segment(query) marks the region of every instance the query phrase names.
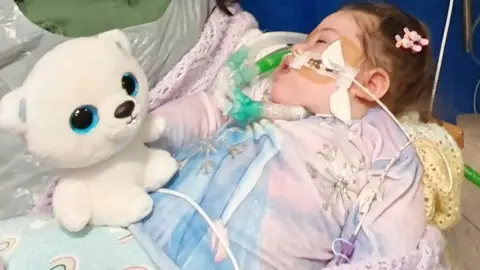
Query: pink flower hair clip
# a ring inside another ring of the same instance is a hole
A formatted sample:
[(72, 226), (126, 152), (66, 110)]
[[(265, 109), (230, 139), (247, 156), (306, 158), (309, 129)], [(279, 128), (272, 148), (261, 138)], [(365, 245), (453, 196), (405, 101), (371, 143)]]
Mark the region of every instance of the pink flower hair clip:
[(405, 49), (409, 49), (413, 51), (411, 52), (417, 53), (421, 51), (423, 47), (428, 45), (429, 44), (429, 40), (421, 37), (416, 31), (411, 31), (407, 28), (404, 28), (404, 34), (403, 39), (400, 35), (396, 35), (395, 38), (397, 42), (396, 45), (397, 48), (403, 47)]

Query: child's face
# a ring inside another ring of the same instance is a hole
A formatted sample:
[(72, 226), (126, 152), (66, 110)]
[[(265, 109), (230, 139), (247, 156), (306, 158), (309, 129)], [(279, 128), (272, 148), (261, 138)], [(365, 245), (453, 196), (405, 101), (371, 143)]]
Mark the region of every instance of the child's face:
[[(334, 79), (317, 74), (311, 70), (304, 68), (297, 70), (291, 69), (289, 66), (294, 57), (289, 55), (276, 73), (274, 79), (274, 83), (271, 91), (272, 101), (278, 103), (304, 107), (313, 113), (324, 114), (329, 113), (329, 100), (330, 96), (336, 89), (336, 83)], [(347, 64), (352, 67), (358, 67), (363, 59), (363, 54), (360, 41), (357, 36), (360, 30), (352, 14), (345, 12), (337, 12), (324, 19), (321, 23), (308, 37), (305, 43), (295, 45), (293, 49), (299, 51), (309, 51), (321, 53), (333, 42), (339, 39), (341, 40), (344, 58)]]

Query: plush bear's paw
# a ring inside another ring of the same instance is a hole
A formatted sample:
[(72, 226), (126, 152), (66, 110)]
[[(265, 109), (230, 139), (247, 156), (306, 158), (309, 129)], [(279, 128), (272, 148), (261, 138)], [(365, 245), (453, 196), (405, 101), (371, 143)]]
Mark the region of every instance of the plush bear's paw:
[(152, 211), (153, 207), (153, 201), (151, 197), (147, 194), (143, 192), (139, 194), (132, 198), (126, 198), (125, 203), (119, 207), (118, 217), (114, 218), (112, 216), (112, 222), (108, 225), (122, 227), (126, 227), (131, 224), (139, 221), (148, 215)]
[(69, 231), (74, 232), (78, 232), (84, 229), (85, 227), (88, 223), (90, 218), (89, 215), (83, 215), (80, 213), (69, 213), (69, 214), (62, 216), (57, 216), (57, 218), (62, 226)]
[(130, 204), (126, 206), (126, 212), (125, 210), (126, 215), (130, 217), (131, 223), (139, 221), (148, 215), (152, 211), (153, 207), (153, 201), (151, 197), (147, 194), (145, 193), (133, 200), (132, 200)]
[(178, 164), (176, 160), (166, 151), (160, 150), (149, 150), (148, 157), (148, 162), (146, 168), (144, 186), (147, 191), (153, 191), (157, 190), (166, 184), (172, 177), (176, 172), (178, 168)]
[(91, 218), (91, 211), (90, 204), (88, 200), (89, 196), (88, 189), (84, 182), (77, 181), (66, 179), (61, 179), (55, 188), (52, 200), (53, 211), (56, 218), (65, 229), (74, 232), (81, 231), (89, 222)]

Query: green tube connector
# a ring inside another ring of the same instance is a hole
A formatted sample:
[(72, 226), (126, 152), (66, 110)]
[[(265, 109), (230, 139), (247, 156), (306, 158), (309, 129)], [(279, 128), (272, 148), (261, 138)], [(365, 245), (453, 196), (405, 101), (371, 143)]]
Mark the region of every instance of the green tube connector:
[(257, 76), (270, 73), (274, 71), (282, 62), (284, 57), (292, 51), (288, 48), (284, 49), (271, 53), (257, 61), (254, 66), (248, 65), (241, 66), (245, 60), (248, 54), (248, 49), (243, 47), (235, 53), (231, 57), (227, 64), (230, 69), (234, 70), (233, 79), (236, 87), (242, 88), (248, 86)]
[(248, 86), (257, 76), (273, 72), (282, 62), (284, 57), (291, 52), (290, 47), (273, 52), (259, 60), (253, 65), (243, 65), (248, 56), (249, 51), (247, 47), (242, 47), (228, 60), (227, 65), (233, 72), (234, 70), (233, 77), (235, 87), (233, 95), (234, 97), (233, 108), (229, 111), (228, 115), (242, 125), (248, 125), (262, 118), (264, 114), (264, 104), (261, 102), (252, 100), (248, 96), (244, 94), (242, 88)]
[(290, 48), (286, 48), (281, 50), (271, 53), (257, 61), (256, 64), (258, 70), (259, 75), (270, 73), (274, 71), (282, 62), (284, 57), (292, 52)]
[(264, 107), (262, 103), (258, 101), (251, 100), (247, 95), (246, 96), (240, 88), (236, 88), (234, 91), (234, 103), (233, 107), (228, 114), (232, 119), (234, 119), (242, 125), (246, 126), (247, 125), (258, 120), (263, 116), (264, 112)]
[(465, 164), (464, 173), (465, 178), (480, 188), (480, 174), (468, 165)]

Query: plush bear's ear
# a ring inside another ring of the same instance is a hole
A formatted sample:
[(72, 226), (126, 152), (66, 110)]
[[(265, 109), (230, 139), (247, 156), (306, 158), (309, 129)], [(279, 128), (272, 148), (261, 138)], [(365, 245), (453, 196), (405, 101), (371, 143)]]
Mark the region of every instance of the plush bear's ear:
[(21, 135), (25, 132), (26, 128), (25, 115), (25, 91), (21, 88), (8, 92), (3, 97), (0, 101), (0, 129), (6, 131), (15, 135)]
[(120, 30), (119, 29), (116, 29), (105, 32), (99, 34), (98, 37), (99, 38), (111, 41), (117, 44), (117, 46), (128, 54), (131, 55), (132, 51), (131, 45), (129, 40), (126, 34)]

